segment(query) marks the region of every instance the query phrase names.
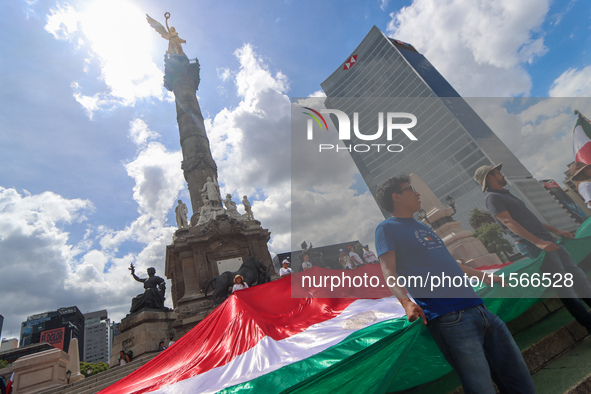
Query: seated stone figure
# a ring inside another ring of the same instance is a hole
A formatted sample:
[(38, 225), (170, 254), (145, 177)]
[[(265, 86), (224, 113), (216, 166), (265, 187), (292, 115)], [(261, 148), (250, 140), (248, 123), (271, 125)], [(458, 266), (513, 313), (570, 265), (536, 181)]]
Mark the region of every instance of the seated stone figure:
[(165, 289), (166, 287), (164, 279), (155, 275), (156, 271), (154, 268), (147, 268), (148, 278), (140, 278), (135, 275), (135, 267), (131, 264), (130, 268), (132, 276), (135, 280), (144, 284), (145, 292), (133, 298), (130, 313), (134, 313), (144, 309), (156, 309), (165, 310), (169, 309), (164, 306), (165, 294)]

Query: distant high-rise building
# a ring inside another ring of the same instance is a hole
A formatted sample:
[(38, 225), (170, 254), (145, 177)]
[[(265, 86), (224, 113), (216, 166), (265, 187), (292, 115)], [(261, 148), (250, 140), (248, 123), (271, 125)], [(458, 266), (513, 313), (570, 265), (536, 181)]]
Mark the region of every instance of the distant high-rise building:
[(112, 340), (110, 330), (111, 332), (111, 326), (106, 309), (94, 312), (84, 314), (85, 320), (85, 332), (84, 357), (83, 361), (92, 363), (105, 362), (108, 364), (110, 356)]
[(45, 312), (27, 317), (27, 320), (21, 324), (21, 334), (19, 343), (19, 347), (23, 347), (32, 344), (46, 342), (67, 352), (68, 351), (71, 338), (78, 338), (79, 354), (80, 360), (84, 360), (84, 316), (76, 306), (60, 308), (56, 311)]
[[(414, 114), (418, 120), (416, 127), (411, 128), (417, 141), (412, 141), (402, 132), (394, 133), (391, 140), (387, 140), (385, 131), (380, 139), (370, 142), (377, 144), (399, 144), (405, 148), (399, 152), (390, 152), (382, 148), (380, 152), (351, 149), (350, 153), (374, 198), (378, 186), (393, 175), (415, 173), (421, 177), (440, 200), (444, 201), (447, 196), (455, 198), (457, 211), (455, 218), (466, 223), (473, 208), (485, 209), (484, 197), (480, 187), (473, 179), (474, 172), (480, 165), (503, 162), (502, 170), (513, 194), (525, 201), (529, 208), (548, 224), (564, 230), (574, 230), (577, 226), (575, 222), (473, 110), (431, 64), (412, 45), (389, 38), (375, 26), (342, 65), (320, 85), (328, 97), (325, 102), (326, 108), (344, 111), (352, 120), (354, 111), (359, 113), (359, 124), (371, 124), (371, 117), (377, 117), (378, 109), (365, 118), (362, 109), (377, 108), (381, 111), (405, 112)], [(362, 140), (352, 133), (351, 138), (345, 145), (369, 144), (367, 140)], [(396, 108), (380, 108), (381, 102), (387, 97)]]
[(0, 352), (16, 349), (18, 346), (18, 339), (14, 338), (10, 338), (12, 339), (2, 339), (0, 343)]

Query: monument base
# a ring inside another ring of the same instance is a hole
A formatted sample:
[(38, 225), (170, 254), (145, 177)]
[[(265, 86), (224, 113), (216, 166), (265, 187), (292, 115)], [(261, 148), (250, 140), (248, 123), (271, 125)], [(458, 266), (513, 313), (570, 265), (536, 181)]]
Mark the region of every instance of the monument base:
[[(181, 336), (193, 327), (213, 310), (213, 302), (205, 298), (205, 288), (211, 279), (216, 277), (225, 271), (237, 271), (241, 264), (249, 257), (253, 257), (262, 261), (265, 267), (270, 270), (272, 262), (267, 246), (270, 236), (270, 231), (261, 227), (261, 222), (254, 220), (246, 220), (223, 214), (203, 225), (193, 226), (188, 229), (181, 229), (175, 232), (172, 244), (167, 246), (165, 275), (171, 280), (171, 295), (173, 306), (178, 318), (174, 325), (176, 339)], [(209, 288), (209, 295), (215, 289)]]
[(152, 310), (143, 310), (123, 318), (119, 326), (120, 335), (114, 336), (109, 366), (112, 367), (119, 364), (119, 353), (122, 349), (126, 352), (132, 351), (134, 358), (146, 353), (155, 352), (159, 350), (159, 342), (163, 340), (166, 346), (169, 342), (169, 338), (175, 334), (172, 324), (177, 318), (176, 314), (172, 311)]
[(502, 262), (498, 256), (493, 253), (489, 253), (485, 246), (480, 240), (474, 237), (472, 232), (461, 227), (461, 222), (457, 221), (453, 221), (445, 224), (434, 231), (441, 237), (449, 251), (455, 259), (464, 259), (467, 265), (474, 268), (491, 265), (501, 264)]

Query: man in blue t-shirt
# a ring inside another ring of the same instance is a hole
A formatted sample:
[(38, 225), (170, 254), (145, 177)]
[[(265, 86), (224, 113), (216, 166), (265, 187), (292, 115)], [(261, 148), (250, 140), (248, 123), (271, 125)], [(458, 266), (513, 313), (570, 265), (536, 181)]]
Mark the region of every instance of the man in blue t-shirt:
[(574, 262), (565, 248), (555, 243), (552, 233), (565, 238), (572, 238), (573, 234), (542, 223), (527, 207), (523, 201), (514, 196), (504, 188), (508, 183), (501, 172), (502, 164), (496, 165), (483, 165), (476, 170), (474, 180), (480, 184), (483, 192), (488, 191), (486, 198), (486, 204), (487, 208), (496, 221), (514, 240), (516, 248), (525, 256), (535, 260), (544, 250), (546, 255), (540, 269), (554, 278), (558, 275), (562, 277), (567, 274), (572, 275), (573, 287), (564, 286), (556, 287), (556, 292), (566, 308), (577, 321), (591, 333), (591, 315), (577, 296), (581, 296), (590, 307), (591, 305), (591, 286), (585, 274)]
[[(533, 393), (535, 389), (528, 369), (508, 329), (500, 319), (489, 311), (464, 278), (464, 273), (481, 278), (489, 285), (491, 277), (470, 267), (458, 265), (436, 233), (425, 225), (415, 220), (413, 216), (421, 207), (420, 196), (411, 185), (408, 176), (392, 177), (378, 188), (377, 200), (381, 207), (392, 215), (376, 228), (376, 247), (383, 273), (390, 290), (399, 300), (411, 322), (421, 318), (447, 361), (459, 375), (465, 393), (495, 393), (493, 379), (502, 393)], [(442, 282), (443, 278), (450, 278), (441, 286), (431, 286)], [(411, 301), (403, 286), (407, 289), (415, 302)]]

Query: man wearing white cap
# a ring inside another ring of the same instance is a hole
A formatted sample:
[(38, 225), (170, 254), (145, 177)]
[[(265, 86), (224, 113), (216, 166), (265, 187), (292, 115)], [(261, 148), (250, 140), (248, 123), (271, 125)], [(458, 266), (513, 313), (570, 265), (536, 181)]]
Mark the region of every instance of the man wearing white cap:
[(574, 283), (572, 287), (564, 286), (555, 288), (556, 292), (567, 309), (578, 322), (591, 332), (591, 316), (577, 296), (584, 297), (586, 303), (591, 307), (591, 286), (584, 273), (573, 261), (567, 250), (555, 243), (551, 233), (564, 238), (572, 238), (573, 234), (542, 223), (527, 207), (524, 202), (514, 196), (503, 187), (507, 185), (507, 181), (501, 172), (502, 164), (486, 165), (477, 168), (473, 179), (480, 184), (483, 192), (488, 191), (486, 198), (486, 205), (496, 222), (515, 240), (515, 245), (521, 254), (532, 259), (537, 258), (543, 250), (547, 253), (541, 267), (543, 272), (554, 276), (559, 274), (566, 279), (565, 275), (570, 274)]
[(286, 276), (288, 276), (292, 274), (292, 271), (290, 267), (289, 269), (289, 264), (290, 264), (289, 260), (287, 258), (282, 261), (283, 267), (281, 268), (279, 273), (282, 278)]

